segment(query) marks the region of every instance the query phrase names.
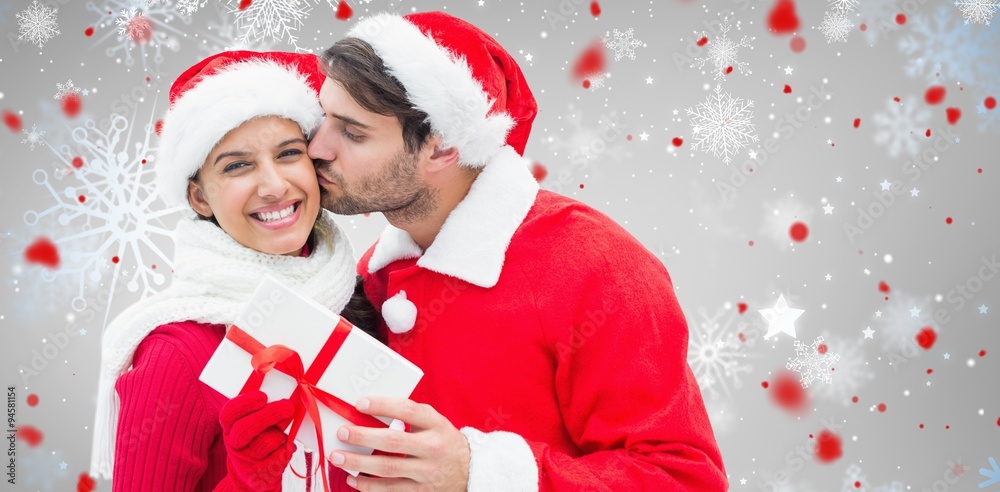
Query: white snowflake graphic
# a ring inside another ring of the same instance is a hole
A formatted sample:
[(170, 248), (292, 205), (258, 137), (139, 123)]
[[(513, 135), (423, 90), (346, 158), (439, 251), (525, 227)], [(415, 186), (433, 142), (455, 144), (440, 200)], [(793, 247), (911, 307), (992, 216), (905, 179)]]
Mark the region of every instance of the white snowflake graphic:
[[(704, 68), (707, 62), (714, 67), (714, 78), (718, 80), (724, 78), (733, 70), (745, 75), (752, 73), (748, 68), (748, 62), (738, 61), (739, 51), (742, 48), (754, 49), (751, 43), (756, 38), (752, 36), (743, 36), (738, 43), (727, 36), (732, 26), (728, 17), (724, 17), (720, 26), (721, 35), (708, 41), (707, 58), (696, 58), (691, 67)], [(700, 37), (708, 37), (708, 33), (702, 32), (695, 35)], [(740, 22), (737, 20), (736, 28), (740, 30)]]
[[(79, 288), (71, 306), (80, 312), (87, 307), (85, 288), (87, 282), (102, 282), (110, 277), (110, 290), (115, 293), (119, 282), (124, 282), (128, 291), (144, 297), (154, 293), (166, 280), (165, 274), (173, 269), (171, 260), (154, 241), (155, 237), (169, 238), (170, 232), (163, 220), (177, 210), (163, 208), (153, 186), (153, 164), (155, 149), (151, 144), (154, 135), (152, 114), (146, 125), (137, 125), (123, 116), (115, 114), (110, 117), (110, 127), (105, 131), (98, 130), (95, 122), (91, 120), (73, 131), (75, 148), (65, 144), (58, 149), (50, 146), (65, 167), (65, 174), (75, 179), (63, 182), (67, 186), (59, 191), (45, 170), (35, 170), (33, 180), (44, 188), (56, 203), (43, 211), (28, 210), (24, 215), (25, 224), (33, 226), (44, 220), (57, 220), (66, 232), (60, 237), (51, 238), (57, 245), (64, 260), (55, 275), (74, 278)], [(94, 236), (100, 238), (98, 248), (92, 248)], [(109, 300), (105, 314), (105, 323), (112, 305)]]
[(57, 91), (53, 98), (61, 100), (66, 96), (70, 94), (75, 94), (80, 95), (82, 91), (79, 87), (74, 86), (72, 79), (69, 79), (66, 84), (57, 83)]
[(189, 25), (192, 21), (191, 17), (180, 16), (171, 3), (157, 4), (147, 6), (140, 0), (107, 0), (106, 4), (99, 5), (92, 2), (87, 2), (87, 9), (98, 15), (98, 27), (105, 30), (103, 35), (93, 43), (97, 45), (107, 42), (112, 43), (105, 51), (107, 56), (116, 58), (117, 63), (123, 62), (130, 67), (135, 64), (135, 52), (137, 51), (144, 69), (148, 71), (150, 60), (156, 68), (164, 61), (163, 48), (177, 52), (180, 48), (179, 39), (186, 35), (174, 21), (178, 19), (185, 25)]
[(859, 2), (858, 0), (833, 0), (829, 2), (829, 7), (835, 10), (846, 13), (852, 12), (858, 8)]
[(269, 37), (264, 37), (248, 41), (232, 21), (232, 17), (228, 7), (223, 2), (212, 2), (206, 7), (212, 11), (212, 20), (206, 21), (207, 29), (202, 32), (195, 32), (194, 37), (200, 40), (198, 46), (204, 57), (210, 56), (222, 51), (241, 50), (272, 51), (276, 49), (277, 42)]
[(590, 90), (595, 93), (597, 90), (605, 87), (607, 80), (611, 78), (611, 72), (606, 72), (590, 79), (589, 79), (591, 83)]
[(928, 140), (925, 135), (930, 116), (930, 110), (913, 102), (919, 100), (915, 97), (910, 97), (898, 102), (890, 99), (886, 103), (886, 111), (875, 113), (873, 119), (878, 129), (875, 133), (874, 139), (877, 144), (885, 145), (890, 156), (897, 157), (904, 153), (908, 155), (914, 155), (918, 153), (924, 140)]
[(699, 104), (693, 109), (689, 108), (685, 111), (690, 118), (692, 129), (692, 149), (711, 153), (716, 157), (721, 157), (726, 164), (730, 163), (737, 151), (758, 140), (752, 120), (753, 113), (751, 109), (754, 105), (753, 101), (733, 98), (731, 94), (721, 92), (721, 86), (717, 85), (714, 91), (705, 102)]
[(839, 402), (845, 406), (852, 404), (851, 398), (856, 395), (859, 389), (874, 378), (874, 372), (869, 368), (865, 356), (863, 339), (848, 340), (824, 335), (828, 347), (839, 355), (840, 359), (831, 367), (833, 380), (830, 384), (813, 386), (816, 394), (825, 399)]
[(799, 373), (802, 386), (808, 388), (813, 381), (819, 380), (828, 384), (832, 383), (833, 373), (830, 369), (833, 364), (840, 360), (840, 355), (830, 353), (823, 337), (818, 337), (812, 344), (807, 345), (796, 339), (794, 345), (796, 355), (795, 359), (789, 358), (786, 368)]
[(838, 42), (846, 42), (850, 33), (854, 29), (855, 25), (849, 18), (847, 13), (835, 10), (825, 12), (823, 20), (819, 27), (825, 38), (827, 43)]
[(275, 41), (283, 41), (295, 48), (297, 52), (309, 51), (299, 45), (297, 33), (310, 13), (312, 8), (311, 4), (319, 4), (318, 0), (256, 0), (243, 10), (239, 9), (240, 0), (229, 0), (230, 12), (235, 13), (237, 26), (242, 33), (240, 37), (241, 42), (251, 44), (263, 38), (269, 38)]
[(787, 249), (793, 242), (790, 233), (793, 223), (802, 222), (809, 226), (815, 210), (808, 207), (795, 198), (787, 197), (772, 201), (763, 202), (764, 216), (760, 232), (773, 242), (781, 250)]
[(19, 40), (25, 40), (42, 48), (47, 42), (60, 33), (57, 22), (57, 13), (58, 9), (47, 7), (39, 4), (37, 0), (34, 0), (30, 6), (16, 15), (19, 27)]
[(741, 324), (738, 319), (739, 315), (735, 309), (717, 309), (713, 315), (709, 315), (707, 309), (703, 307), (698, 309), (698, 321), (689, 327), (690, 332), (688, 350), (688, 362), (703, 393), (713, 400), (724, 394), (730, 399), (730, 386), (737, 389), (742, 387), (741, 374), (749, 374), (753, 367), (747, 363), (746, 343), (740, 338), (740, 332), (749, 324)]
[(898, 45), (900, 50), (907, 58), (905, 67), (907, 75), (914, 77), (923, 77), (929, 82), (935, 82), (940, 75), (968, 86), (976, 85), (987, 86), (1000, 82), (1000, 32), (1000, 25), (993, 24), (971, 29), (954, 16), (955, 10), (947, 5), (942, 5), (930, 12), (916, 12), (899, 39)]
[(1000, 1), (996, 0), (957, 0), (955, 3), (962, 13), (966, 24), (973, 23), (989, 25), (992, 18), (1000, 5)]
[(183, 15), (189, 16), (196, 12), (200, 8), (205, 6), (207, 0), (178, 0), (176, 7), (177, 11)]
[(616, 62), (625, 57), (631, 60), (636, 60), (634, 49), (638, 47), (644, 47), (645, 45), (641, 40), (633, 39), (634, 32), (633, 28), (629, 28), (623, 32), (617, 29), (613, 29), (610, 33), (606, 33), (604, 41), (607, 48), (613, 50)]
[(30, 150), (34, 150), (35, 146), (44, 142), (43, 138), (45, 131), (41, 130), (37, 130), (36, 125), (32, 125), (31, 130), (22, 130), (22, 134), (24, 135), (24, 139), (20, 142), (23, 144), (30, 144)]
[(144, 43), (148, 41), (148, 36), (152, 35), (152, 27), (151, 23), (145, 15), (137, 9), (134, 8), (130, 10), (121, 10), (120, 15), (116, 20), (116, 25), (118, 25), (118, 33), (135, 43)]

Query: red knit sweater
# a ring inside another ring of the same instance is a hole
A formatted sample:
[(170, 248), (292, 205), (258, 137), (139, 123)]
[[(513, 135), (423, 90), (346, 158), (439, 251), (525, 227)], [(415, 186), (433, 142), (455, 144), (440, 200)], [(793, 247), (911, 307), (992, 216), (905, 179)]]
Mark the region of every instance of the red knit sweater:
[[(226, 451), (218, 418), (220, 409), (228, 399), (200, 381), (198, 377), (225, 335), (225, 326), (184, 321), (160, 326), (144, 338), (134, 354), (133, 367), (118, 379), (116, 387), (121, 403), (121, 409), (116, 436), (113, 491), (171, 492), (210, 491), (227, 475)], [(331, 489), (352, 491), (346, 484), (346, 473), (330, 464)], [(315, 480), (307, 479), (306, 490), (322, 490), (322, 484), (317, 475)], [(311, 465), (312, 457), (307, 454), (307, 464)]]

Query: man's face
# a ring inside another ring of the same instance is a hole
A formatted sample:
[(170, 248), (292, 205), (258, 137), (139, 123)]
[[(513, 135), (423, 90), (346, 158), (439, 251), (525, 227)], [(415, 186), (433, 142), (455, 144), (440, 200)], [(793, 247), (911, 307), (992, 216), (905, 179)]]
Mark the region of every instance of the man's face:
[(421, 152), (408, 153), (404, 145), (401, 126), (396, 118), (367, 111), (355, 101), (339, 82), (327, 78), (320, 92), (320, 101), (325, 113), (323, 121), (308, 147), (308, 154), (314, 161), (321, 190), (323, 207), (337, 214), (348, 215), (375, 212), (395, 214), (402, 219), (418, 219), (427, 214), (432, 206), (432, 190), (423, 182), (421, 170)]

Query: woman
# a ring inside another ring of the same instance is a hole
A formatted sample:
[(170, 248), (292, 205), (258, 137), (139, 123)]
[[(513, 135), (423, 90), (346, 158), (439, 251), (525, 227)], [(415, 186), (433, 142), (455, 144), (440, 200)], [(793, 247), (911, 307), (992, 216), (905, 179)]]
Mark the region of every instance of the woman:
[[(282, 429), (288, 424), (293, 408), (287, 399), (267, 404), (263, 392), (244, 394), (229, 401), (197, 378), (263, 276), (271, 275), (372, 334), (377, 316), (356, 284), (353, 250), (345, 234), (320, 207), (320, 193), (313, 164), (306, 154), (307, 139), (323, 114), (316, 97), (324, 79), (312, 54), (222, 52), (188, 69), (170, 88), (171, 106), (163, 124), (157, 165), (157, 188), (169, 205), (189, 206), (197, 216), (182, 219), (177, 227), (174, 277), (171, 287), (126, 309), (105, 331), (91, 474), (113, 480), (114, 491), (321, 490), (319, 475), (303, 479), (327, 462), (299, 448), (293, 452)], [(346, 488), (344, 471), (330, 466), (331, 488)]]

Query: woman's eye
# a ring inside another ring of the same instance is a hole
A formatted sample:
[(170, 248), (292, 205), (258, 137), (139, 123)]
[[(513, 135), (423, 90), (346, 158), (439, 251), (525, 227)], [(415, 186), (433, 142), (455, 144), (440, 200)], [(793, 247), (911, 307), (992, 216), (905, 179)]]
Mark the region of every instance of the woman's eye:
[(227, 173), (237, 170), (248, 165), (246, 162), (238, 161), (229, 164), (224, 168), (224, 172)]
[(345, 128), (342, 130), (342, 134), (347, 138), (355, 142), (360, 142), (363, 138), (362, 136), (351, 133)]
[(289, 149), (284, 151), (279, 154), (278, 158), (281, 158), (291, 156), (297, 156), (302, 154), (303, 152), (299, 149)]

